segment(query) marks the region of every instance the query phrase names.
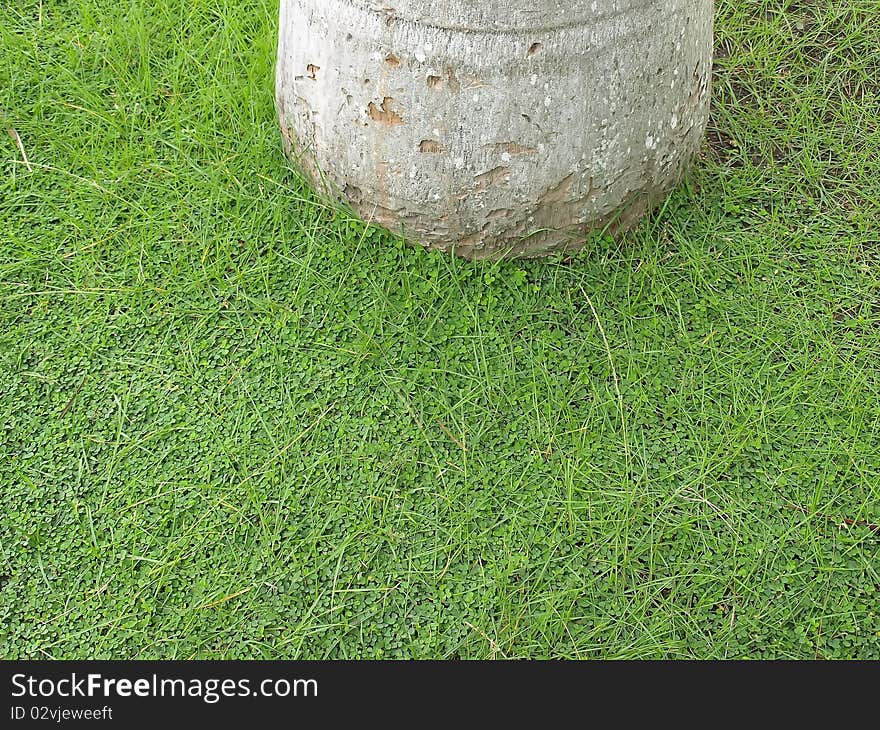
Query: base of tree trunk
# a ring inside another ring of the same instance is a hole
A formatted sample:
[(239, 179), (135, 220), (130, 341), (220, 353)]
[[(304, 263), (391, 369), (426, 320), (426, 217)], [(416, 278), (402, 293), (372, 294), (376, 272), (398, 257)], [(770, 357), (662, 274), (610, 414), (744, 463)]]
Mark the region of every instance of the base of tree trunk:
[(425, 246), (472, 258), (533, 257), (580, 248), (593, 228), (626, 229), (660, 202), (678, 180), (700, 146), (709, 112), (713, 0), (655, 0), (628, 7), (623, 0), (570, 0), (561, 10), (556, 0), (450, 0), (397, 0), (394, 10), (361, 0), (281, 0), (276, 101), (286, 152), (321, 192), (349, 204), (358, 215)]

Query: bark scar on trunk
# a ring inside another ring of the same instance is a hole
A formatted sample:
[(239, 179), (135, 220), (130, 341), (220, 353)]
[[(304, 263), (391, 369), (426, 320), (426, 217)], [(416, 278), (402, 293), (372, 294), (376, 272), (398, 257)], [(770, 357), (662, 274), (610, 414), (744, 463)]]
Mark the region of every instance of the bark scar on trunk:
[(378, 122), (393, 125), (402, 124), (404, 121), (401, 115), (392, 109), (391, 105), (394, 101), (393, 97), (386, 96), (379, 107), (374, 102), (370, 102), (367, 108), (367, 112), (371, 119)]

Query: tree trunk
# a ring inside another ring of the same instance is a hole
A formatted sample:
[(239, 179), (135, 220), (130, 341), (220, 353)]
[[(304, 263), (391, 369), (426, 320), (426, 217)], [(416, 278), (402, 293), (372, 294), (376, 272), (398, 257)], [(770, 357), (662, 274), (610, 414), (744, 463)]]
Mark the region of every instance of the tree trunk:
[(422, 244), (473, 258), (539, 255), (579, 247), (590, 228), (631, 226), (673, 187), (701, 142), (709, 110), (713, 0), (312, 0), (281, 0), (276, 100), (286, 151), (322, 190), (348, 201), (358, 214)]

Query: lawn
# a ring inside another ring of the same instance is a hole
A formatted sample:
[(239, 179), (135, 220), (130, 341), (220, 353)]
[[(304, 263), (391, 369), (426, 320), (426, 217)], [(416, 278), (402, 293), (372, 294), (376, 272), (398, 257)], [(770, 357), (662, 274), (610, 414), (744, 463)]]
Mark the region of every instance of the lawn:
[(272, 103), (277, 0), (20, 0), (0, 4), (0, 656), (7, 658), (481, 658), (880, 657), (880, 497), (880, 33), (877, 0), (722, 0), (718, 3), (713, 117), (702, 157), (665, 206), (626, 237), (594, 236), (579, 256), (532, 262), (472, 263), (418, 250), (319, 201), (284, 160)]

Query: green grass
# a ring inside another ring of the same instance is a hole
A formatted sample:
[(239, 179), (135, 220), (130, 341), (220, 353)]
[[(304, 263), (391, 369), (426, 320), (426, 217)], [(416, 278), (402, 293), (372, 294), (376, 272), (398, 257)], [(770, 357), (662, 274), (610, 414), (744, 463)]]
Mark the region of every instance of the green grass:
[[(664, 209), (619, 241), (598, 237), (574, 260), (472, 264), (408, 247), (319, 203), (284, 162), (272, 105), (277, 3), (266, 0), (20, 1), (0, 5), (0, 656), (8, 658), (557, 657), (880, 657), (880, 536), (866, 524), (880, 522), (880, 39), (876, 0), (721, 2), (718, 8), (715, 108), (704, 156)], [(30, 163), (27, 168), (9, 128), (16, 129)]]

